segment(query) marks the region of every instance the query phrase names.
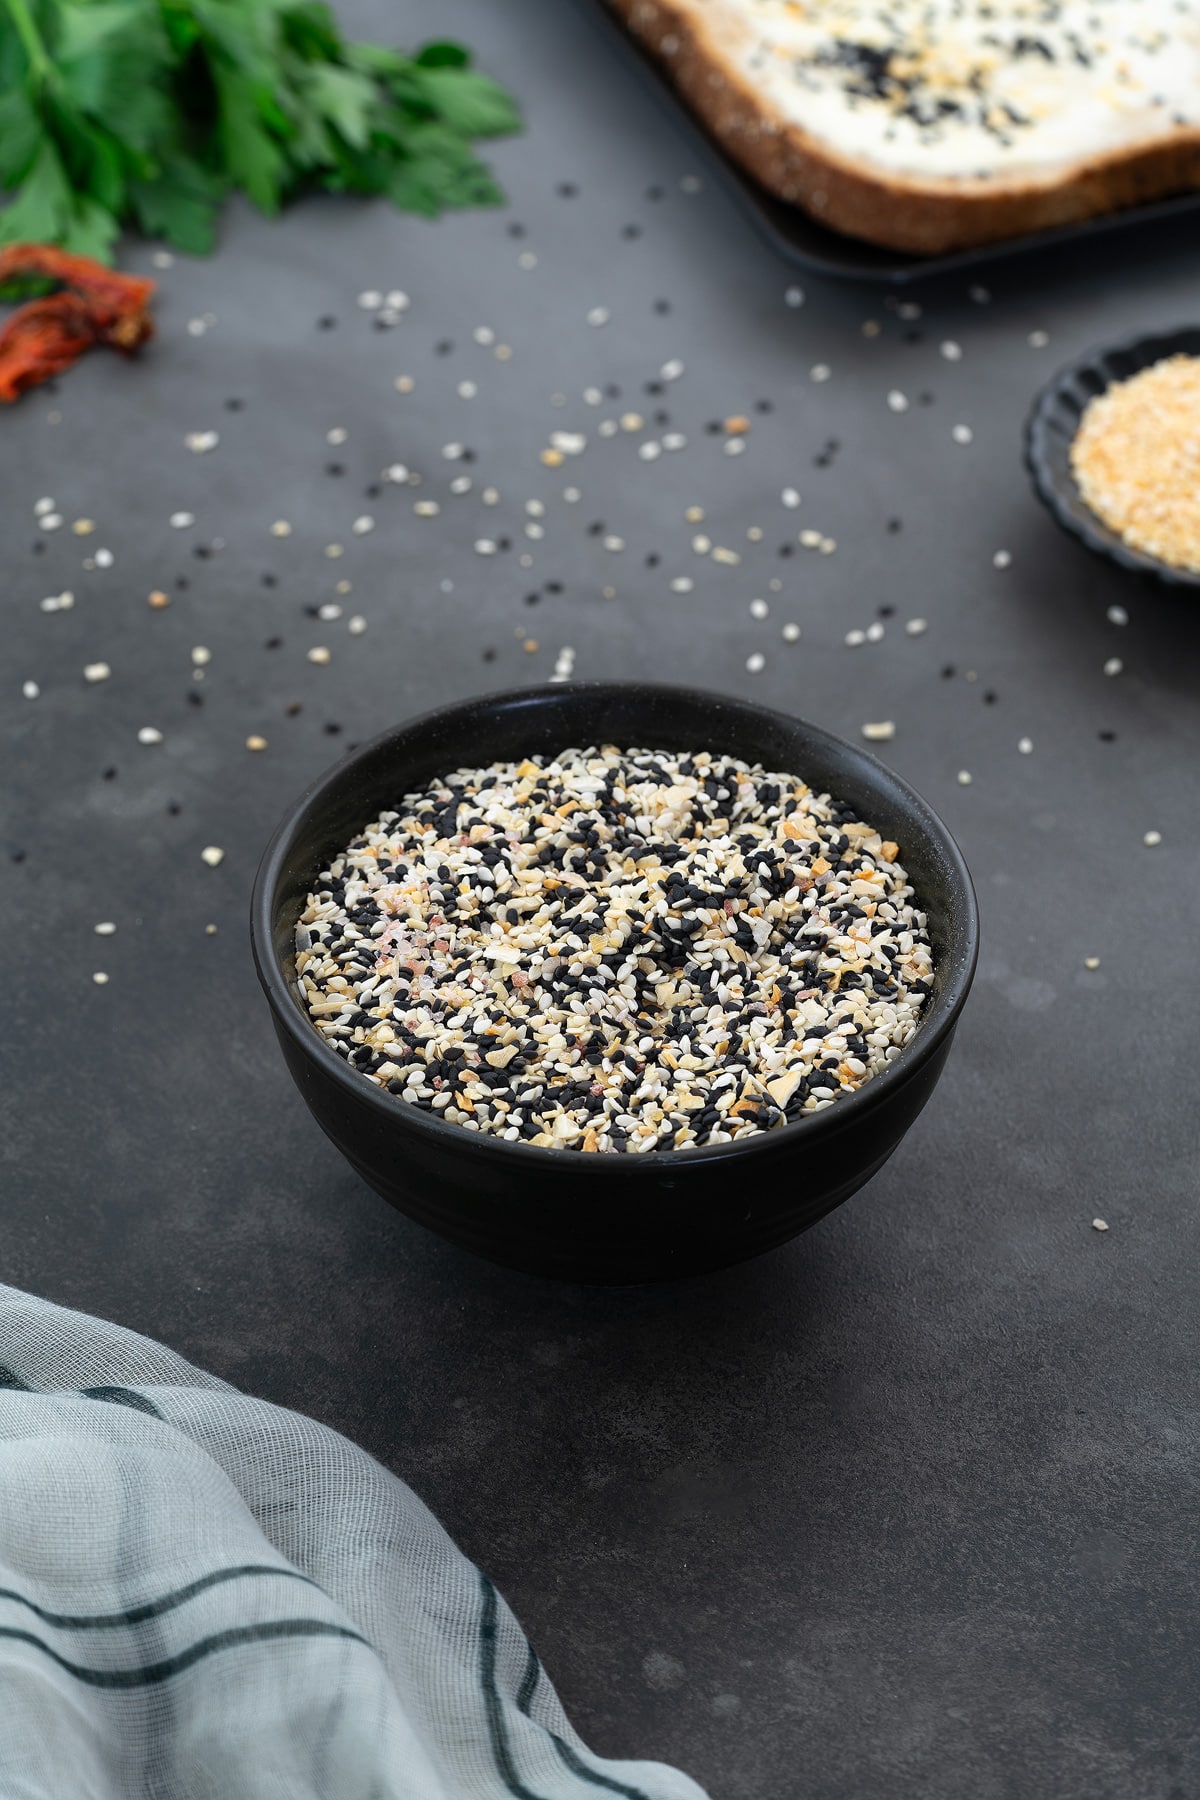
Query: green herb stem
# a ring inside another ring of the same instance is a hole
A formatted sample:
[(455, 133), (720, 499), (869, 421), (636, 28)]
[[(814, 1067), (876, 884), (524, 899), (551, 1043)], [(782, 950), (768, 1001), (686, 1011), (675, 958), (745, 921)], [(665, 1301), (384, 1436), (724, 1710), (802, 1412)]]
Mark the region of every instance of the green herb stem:
[(33, 74), (39, 82), (46, 82), (53, 74), (53, 64), (26, 0), (2, 0), (10, 15), (25, 50)]

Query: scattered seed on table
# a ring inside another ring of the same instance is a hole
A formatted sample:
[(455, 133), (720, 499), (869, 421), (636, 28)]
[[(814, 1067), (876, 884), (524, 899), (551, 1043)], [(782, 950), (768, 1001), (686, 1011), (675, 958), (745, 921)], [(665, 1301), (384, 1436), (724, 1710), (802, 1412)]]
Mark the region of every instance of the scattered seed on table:
[(26, 680), (23, 684), (22, 689), (23, 697), (27, 700), (36, 700), (40, 695), (40, 688), (37, 682), (32, 680)]
[(881, 642), (885, 635), (886, 628), (882, 622), (875, 620), (866, 630), (866, 640), (871, 643)]
[(245, 741), (246, 749), (253, 752), (261, 752), (269, 746), (266, 738), (257, 734), (251, 734)]
[(87, 664), (84, 668), (83, 674), (86, 681), (90, 683), (100, 683), (110, 678), (112, 672), (110, 667), (106, 662), (99, 661)]
[(211, 936), (217, 935), (218, 930), (216, 923), (208, 923), (205, 927), (205, 934)]
[(1119, 658), (1114, 656), (1106, 660), (1103, 666), (1103, 673), (1109, 677), (1115, 677), (1122, 673), (1124, 666), (1123, 661)]
[(963, 352), (961, 347), (955, 340), (943, 340), (940, 346), (940, 353), (946, 361), (956, 362), (962, 359)]
[(1028, 342), (1031, 347), (1037, 349), (1046, 347), (1049, 342), (1049, 334), (1043, 330), (1035, 330), (1028, 334)]
[(848, 647), (859, 647), (867, 642), (867, 636), (865, 631), (859, 628), (853, 628), (845, 634), (844, 641)]
[(973, 780), (972, 774), (966, 770), (959, 770), (957, 777), (958, 784), (965, 786), (971, 784)]
[(1117, 603), (1108, 607), (1106, 615), (1109, 622), (1116, 626), (1126, 626), (1129, 621), (1129, 615), (1126, 609)]
[(364, 514), (355, 519), (352, 525), (352, 532), (357, 535), (364, 535), (374, 530), (375, 526), (375, 519), (370, 515)]
[(95, 934), (99, 936), (110, 936), (116, 933), (117, 928), (115, 923), (110, 921), (103, 921), (94, 925), (93, 929)]
[(151, 608), (160, 610), (168, 607), (171, 603), (169, 594), (162, 590), (153, 590), (148, 596), (148, 603)]
[(170, 515), (169, 524), (176, 529), (185, 529), (195, 524), (195, 515), (186, 511), (176, 511)]
[(159, 744), (163, 741), (163, 733), (155, 727), (147, 726), (139, 729), (137, 734), (138, 742), (146, 746), (151, 746)]
[(98, 548), (95, 553), (94, 560), (96, 568), (105, 569), (113, 566), (115, 559), (113, 553), (105, 548)]
[(1012, 557), (1009, 551), (1001, 549), (995, 552), (992, 559), (994, 567), (999, 570), (1007, 569), (1011, 565)]
[(314, 664), (325, 665), (330, 662), (332, 653), (327, 646), (316, 646), (307, 651), (307, 659)]
[(765, 667), (766, 657), (760, 652), (753, 652), (746, 660), (746, 670), (751, 673), (760, 673)]
[(1027, 755), (1032, 753), (1034, 746), (1031, 738), (1026, 736), (1019, 739), (1017, 746), (1019, 753)]
[(928, 622), (923, 618), (912, 618), (907, 621), (905, 627), (908, 636), (921, 636), (928, 628)]
[(348, 621), (347, 628), (350, 635), (362, 635), (368, 628), (366, 618), (361, 615), (354, 615)]
[(219, 434), (214, 430), (188, 432), (185, 438), (185, 446), (194, 453), (201, 454), (208, 452), (217, 447), (219, 440)]
[(899, 390), (893, 389), (887, 393), (887, 405), (893, 412), (900, 413), (907, 411), (910, 403), (905, 394)]
[(104, 985), (108, 983), (110, 978), (106, 972), (100, 971), (95, 971), (92, 976), (93, 982), (97, 985)]
[(769, 614), (769, 605), (763, 598), (755, 598), (750, 601), (748, 610), (753, 618), (760, 620), (766, 619)]
[(868, 741), (890, 741), (895, 737), (896, 726), (893, 721), (866, 722), (862, 726), (862, 734)]
[(87, 536), (93, 534), (96, 528), (95, 521), (88, 518), (80, 518), (73, 521), (71, 529), (76, 536)]
[(965, 424), (956, 424), (952, 429), (952, 438), (959, 445), (969, 445), (973, 440), (973, 430)]
[(804, 290), (800, 286), (793, 285), (786, 288), (784, 296), (785, 304), (791, 308), (799, 308), (804, 304), (805, 296)]
[(1107, 1223), (1103, 1218), (1094, 1218), (1092, 1222), (1092, 1228), (1098, 1232), (1106, 1232), (1110, 1229)]
[(796, 622), (786, 622), (781, 629), (781, 635), (786, 642), (793, 643), (798, 641), (801, 635), (801, 628)]
[(1100, 958), (1095, 956), (1090, 956), (1085, 959), (1085, 967), (1090, 971), (1097, 970), (1100, 966)]
[(817, 363), (810, 369), (810, 379), (815, 383), (822, 383), (827, 381), (831, 378), (832, 370), (828, 364)]
[(464, 1128), (543, 1146), (636, 1154), (741, 1139), (821, 1109), (880, 1073), (915, 1033), (933, 974), (926, 927), (894, 844), (795, 776), (772, 774), (729, 757), (606, 748), (457, 772), (401, 798), (319, 873), (297, 928), (297, 968), (314, 1028), (367, 1080)]
[(211, 845), (203, 848), (200, 854), (203, 861), (210, 867), (216, 868), (224, 860), (225, 852), (221, 847)]
[(1161, 844), (1162, 840), (1162, 834), (1158, 831), (1153, 829), (1144, 833), (1143, 842), (1147, 847), (1155, 847)]
[(191, 649), (191, 661), (198, 666), (205, 666), (211, 662), (212, 654), (210, 649), (199, 644)]
[(270, 528), (271, 534), (278, 538), (284, 538), (291, 535), (292, 529), (290, 522), (283, 520), (278, 520), (273, 522)]

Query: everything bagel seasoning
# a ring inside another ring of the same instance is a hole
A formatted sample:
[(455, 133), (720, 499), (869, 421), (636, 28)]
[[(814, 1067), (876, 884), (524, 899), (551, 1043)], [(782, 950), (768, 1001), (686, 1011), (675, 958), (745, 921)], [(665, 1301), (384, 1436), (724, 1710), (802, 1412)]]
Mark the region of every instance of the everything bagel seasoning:
[(296, 927), (297, 969), (312, 1024), (363, 1078), (466, 1129), (543, 1147), (642, 1154), (740, 1140), (831, 1105), (886, 1067), (915, 1033), (933, 977), (928, 932), (894, 843), (800, 779), (726, 756), (604, 747), (455, 772), (404, 798), (366, 827), (318, 876)]

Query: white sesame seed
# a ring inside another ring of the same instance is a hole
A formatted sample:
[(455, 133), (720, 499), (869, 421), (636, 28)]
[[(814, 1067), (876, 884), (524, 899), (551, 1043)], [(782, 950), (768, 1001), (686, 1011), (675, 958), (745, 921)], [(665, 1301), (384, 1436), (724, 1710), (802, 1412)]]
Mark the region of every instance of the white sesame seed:
[[(565, 455), (577, 455), (582, 453), (586, 447), (587, 440), (585, 434), (562, 431), (556, 431), (551, 434), (551, 446)], [(615, 421), (605, 421), (611, 424), (615, 427)]]
[(1004, 570), (1011, 566), (1012, 558), (1010, 551), (1002, 549), (995, 552), (992, 559), (993, 565), (997, 570)]
[(307, 659), (311, 662), (318, 665), (327, 665), (331, 660), (331, 652), (327, 646), (315, 646), (307, 651)]
[(785, 304), (791, 308), (798, 308), (804, 304), (805, 297), (804, 290), (798, 286), (793, 285), (786, 288), (784, 296)]
[(36, 700), (40, 695), (41, 690), (37, 682), (33, 680), (27, 680), (23, 683), (22, 690), (23, 697), (27, 700)]
[(245, 748), (252, 752), (260, 752), (268, 748), (268, 740), (260, 734), (250, 734), (245, 741)]
[(746, 660), (746, 670), (751, 673), (760, 673), (765, 667), (765, 656), (760, 652), (753, 652)]
[(277, 520), (272, 524), (270, 529), (273, 536), (280, 538), (285, 538), (291, 535), (292, 529), (291, 524), (285, 520)]
[(801, 628), (796, 622), (788, 622), (783, 625), (781, 635), (786, 642), (793, 643), (798, 641), (801, 635)]
[(422, 500), (414, 503), (413, 510), (415, 515), (426, 518), (436, 517), (441, 510), (438, 502), (430, 500)]
[(1100, 958), (1096, 956), (1089, 956), (1084, 959), (1085, 968), (1091, 971), (1097, 970), (1100, 966)]
[(195, 646), (191, 651), (191, 659), (193, 663), (199, 666), (207, 665), (211, 660), (212, 653), (210, 649), (204, 646)]
[(193, 317), (187, 323), (187, 333), (194, 337), (202, 337), (208, 329), (205, 319), (201, 317)]
[(526, 523), (524, 528), (525, 534), (529, 539), (537, 541), (542, 540), (545, 536), (545, 532), (544, 527), (535, 522), (531, 521)]
[(95, 934), (99, 936), (110, 936), (116, 933), (117, 927), (115, 923), (110, 921), (103, 921), (94, 925), (93, 929)]
[(38, 499), (34, 504), (33, 510), (36, 517), (41, 517), (54, 512), (56, 508), (56, 502), (52, 497), (46, 496)]
[(603, 391), (599, 388), (594, 386), (589, 386), (583, 390), (583, 398), (586, 404), (593, 406), (598, 406), (602, 404), (604, 397)]
[(214, 430), (196, 431), (187, 433), (185, 437), (185, 446), (195, 454), (203, 454), (216, 448), (219, 442), (219, 434)]
[(682, 377), (685, 371), (685, 364), (679, 359), (673, 358), (662, 364), (659, 372), (660, 378), (666, 381), (674, 381)]
[(678, 432), (665, 433), (662, 441), (664, 450), (668, 452), (673, 452), (681, 450), (686, 447), (687, 439), (685, 434)]
[(81, 518), (74, 521), (71, 528), (74, 534), (78, 536), (89, 536), (96, 530), (95, 521), (87, 518)]
[(970, 444), (973, 440), (973, 430), (965, 424), (956, 424), (952, 429), (952, 438), (957, 444), (965, 446)]
[(343, 427), (334, 427), (326, 432), (326, 441), (332, 446), (338, 446), (346, 442), (349, 436), (348, 430)]
[(339, 619), (342, 615), (344, 609), (337, 603), (325, 603), (318, 608), (317, 617), (326, 622)]
[(798, 541), (802, 547), (810, 549), (819, 549), (822, 539), (822, 533), (812, 528), (807, 528), (798, 533)]
[(1162, 840), (1162, 834), (1158, 831), (1152, 829), (1143, 834), (1143, 843), (1148, 847), (1155, 847), (1161, 844)]
[(870, 741), (889, 741), (895, 737), (896, 727), (894, 721), (888, 721), (868, 722), (863, 724), (861, 728), (863, 737)]
[(881, 334), (882, 328), (881, 321), (874, 319), (868, 319), (863, 322), (861, 329), (863, 336), (870, 339), (876, 338)]
[(543, 502), (535, 498), (526, 501), (525, 506), (525, 511), (530, 515), (537, 518), (543, 517), (546, 509)]
[(858, 628), (853, 628), (845, 634), (844, 641), (848, 647), (859, 647), (867, 641), (866, 632)]
[(903, 413), (908, 409), (909, 403), (904, 393), (899, 390), (894, 389), (887, 392), (887, 406), (896, 413)]
[(810, 370), (810, 379), (815, 383), (822, 383), (831, 379), (832, 369), (828, 364), (822, 363), (816, 363)]
[(344, 553), (344, 547), (339, 543), (332, 543), (325, 546), (324, 553), (326, 557), (335, 560), (341, 557)]
[(1037, 349), (1045, 348), (1049, 341), (1049, 334), (1043, 330), (1036, 330), (1028, 333), (1028, 342), (1031, 347)]
[(958, 784), (963, 786), (970, 785), (974, 778), (968, 770), (960, 770), (957, 775)]
[(414, 390), (415, 382), (411, 376), (407, 375), (400, 375), (394, 379), (394, 386), (397, 391), (402, 394), (409, 394)]
[(40, 517), (39, 524), (41, 529), (48, 532), (56, 530), (63, 524), (63, 518), (61, 514), (54, 512), (44, 514)]
[(866, 637), (868, 642), (875, 643), (881, 641), (885, 635), (885, 627), (883, 623), (875, 620), (866, 630)]
[(1106, 1232), (1110, 1229), (1107, 1223), (1103, 1218), (1094, 1218), (1092, 1222), (1092, 1228), (1098, 1232)]
[(203, 848), (200, 854), (203, 861), (210, 867), (216, 868), (223, 861), (225, 854), (223, 849), (214, 845), (210, 845)]
[(94, 563), (97, 568), (106, 569), (113, 566), (115, 559), (112, 551), (105, 548), (97, 548), (94, 557)]
[(769, 605), (763, 598), (753, 598), (749, 604), (749, 610), (752, 617), (759, 620), (767, 618), (769, 614)]
[(163, 250), (158, 250), (153, 253), (151, 260), (154, 267), (161, 270), (169, 269), (174, 266), (175, 259), (171, 253)]
[(638, 455), (641, 460), (648, 461), (658, 460), (662, 453), (662, 445), (654, 440), (647, 440), (638, 445)]
[(176, 529), (185, 529), (195, 524), (195, 515), (186, 511), (176, 511), (170, 515), (169, 524)]
[(723, 445), (723, 451), (726, 456), (737, 456), (742, 454), (746, 451), (747, 440), (743, 437), (737, 436), (726, 439)]
[(110, 666), (105, 661), (97, 661), (85, 665), (83, 672), (85, 680), (92, 684), (102, 682), (110, 678), (112, 672)]
[(59, 611), (61, 604), (59, 596), (54, 595), (44, 597), (39, 603), (39, 609), (45, 613), (55, 613)]
[(897, 304), (896, 308), (897, 316), (905, 322), (912, 322), (922, 317), (922, 307), (914, 301), (904, 301)]
[(1122, 673), (1124, 665), (1121, 659), (1115, 656), (1106, 660), (1103, 666), (1103, 673), (1109, 677), (1114, 677)]
[(693, 535), (691, 542), (691, 548), (697, 555), (707, 555), (712, 547), (712, 541), (708, 536), (702, 533)]
[(603, 545), (606, 550), (612, 552), (621, 552), (625, 547), (625, 541), (620, 537), (616, 535), (606, 535), (603, 540)]
[(371, 311), (378, 310), (384, 303), (384, 297), (382, 293), (376, 290), (364, 290), (357, 295), (357, 304), (363, 311)]
[(473, 484), (470, 477), (463, 475), (454, 478), (450, 484), (450, 492), (458, 497), (471, 491)]
[(482, 490), (481, 498), (484, 504), (490, 506), (494, 506), (499, 503), (500, 497), (499, 491), (493, 486), (488, 486)]
[(495, 333), (489, 326), (476, 327), (473, 333), (474, 341), (481, 346), (490, 347), (495, 341)]
[(457, 393), (460, 398), (469, 399), (476, 397), (478, 391), (476, 383), (470, 380), (462, 380), (457, 385)]
[(828, 556), (834, 554), (837, 548), (837, 543), (836, 539), (826, 536), (822, 536), (819, 540), (817, 547), (820, 554)]
[(95, 971), (92, 976), (93, 982), (97, 985), (104, 985), (108, 983), (110, 978), (106, 972), (100, 971)]
[(796, 509), (801, 503), (800, 493), (793, 487), (785, 487), (781, 493), (781, 501), (785, 508)]
[(603, 306), (596, 306), (589, 310), (586, 316), (588, 325), (594, 327), (602, 327), (608, 323), (611, 315), (609, 309)]
[(694, 582), (691, 577), (684, 576), (673, 578), (670, 585), (673, 591), (683, 593), (692, 591), (694, 587)]
[(1124, 626), (1128, 624), (1129, 614), (1123, 606), (1116, 604), (1109, 606), (1106, 616), (1109, 622), (1116, 626)]
[(982, 305), (989, 303), (992, 297), (989, 289), (982, 285), (977, 284), (969, 287), (968, 294), (972, 302)]
[(1034, 748), (1032, 739), (1026, 735), (1019, 739), (1017, 744), (1018, 752), (1024, 755), (1031, 754)]
[(479, 538), (474, 541), (474, 551), (481, 556), (490, 556), (496, 554), (497, 546), (495, 541), (485, 538)]
[(963, 353), (961, 346), (954, 340), (947, 339), (940, 344), (940, 353), (945, 360), (952, 362), (961, 361)]
[(928, 628), (928, 622), (923, 618), (918, 617), (907, 620), (905, 627), (907, 635), (915, 637), (924, 634)]
[(156, 728), (147, 726), (139, 729), (137, 736), (139, 743), (146, 746), (151, 746), (159, 744), (163, 741), (163, 733)]
[(402, 290), (394, 289), (388, 291), (385, 296), (385, 304), (391, 310), (401, 312), (406, 311), (410, 304), (409, 296)]
[(368, 628), (366, 618), (361, 615), (354, 615), (349, 620), (347, 626), (348, 632), (352, 635), (362, 635)]
[(364, 535), (372, 531), (375, 527), (375, 521), (372, 516), (363, 514), (356, 518), (352, 525), (352, 532), (357, 535)]
[(598, 426), (598, 435), (604, 438), (610, 438), (617, 434), (619, 428), (616, 419), (603, 419)]

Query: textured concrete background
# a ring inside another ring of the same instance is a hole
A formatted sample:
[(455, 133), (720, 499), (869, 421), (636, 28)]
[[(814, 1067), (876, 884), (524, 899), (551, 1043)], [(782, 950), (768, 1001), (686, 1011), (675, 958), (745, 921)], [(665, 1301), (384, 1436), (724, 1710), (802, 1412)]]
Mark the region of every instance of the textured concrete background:
[[(1200, 1791), (1196, 1601), (1196, 785), (1200, 636), (1195, 603), (1131, 581), (1060, 535), (1031, 496), (1019, 455), (1022, 416), (1053, 367), (1094, 341), (1195, 318), (1199, 258), (1182, 238), (991, 270), (984, 305), (957, 279), (902, 318), (880, 292), (796, 277), (707, 178), (695, 148), (574, 4), (429, 0), (399, 8), (362, 2), (344, 16), (380, 36), (462, 35), (526, 103), (529, 133), (492, 152), (510, 207), (429, 224), (373, 206), (314, 201), (274, 225), (234, 208), (216, 258), (161, 273), (160, 340), (134, 368), (99, 355), (4, 417), (6, 1074), (0, 1090), (4, 1279), (150, 1332), (227, 1378), (348, 1432), (409, 1480), (511, 1599), (583, 1733), (599, 1752), (675, 1759), (724, 1800), (1181, 1800)], [(580, 676), (672, 676), (752, 695), (854, 737), (865, 720), (896, 720), (885, 755), (943, 811), (973, 867), (984, 914), (983, 966), (942, 1088), (889, 1167), (851, 1203), (789, 1249), (727, 1275), (660, 1291), (562, 1289), (474, 1263), (389, 1212), (323, 1141), (285, 1077), (250, 965), (245, 919), (255, 861), (285, 803), (345, 745), (429, 704), (551, 674), (565, 645)], [(398, 285), (413, 302), (402, 326), (377, 332), (355, 296)], [(588, 433), (586, 451), (553, 471), (538, 460), (554, 429)], [(705, 426), (735, 413), (752, 422), (740, 457)], [(694, 552), (688, 506), (736, 566)], [(645, 463), (635, 445), (670, 429), (688, 445)], [(398, 459), (424, 483), (363, 494)], [(632, 409), (646, 425), (604, 440), (597, 423)], [(795, 547), (805, 527), (837, 538), (831, 557)], [(672, 357), (686, 369), (660, 396), (644, 391)], [(889, 606), (883, 642), (845, 646)], [(37, 529), (37, 499), (55, 498), (64, 527)], [(544, 539), (526, 537), (527, 499), (544, 501)], [(213, 428), (219, 447), (194, 456), (184, 434)], [(212, 649), (203, 683), (192, 679), (194, 645)], [(71, 611), (38, 609), (70, 588)]]

